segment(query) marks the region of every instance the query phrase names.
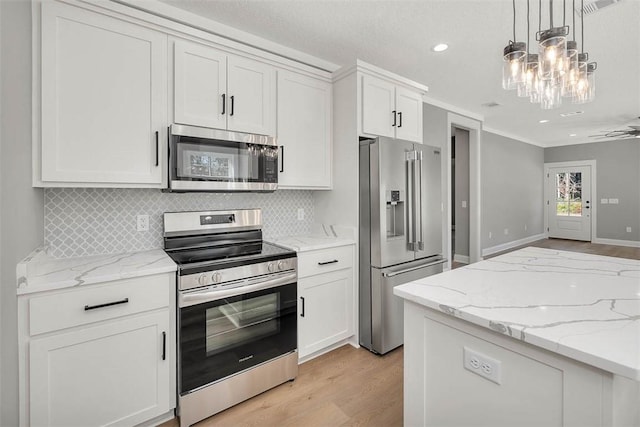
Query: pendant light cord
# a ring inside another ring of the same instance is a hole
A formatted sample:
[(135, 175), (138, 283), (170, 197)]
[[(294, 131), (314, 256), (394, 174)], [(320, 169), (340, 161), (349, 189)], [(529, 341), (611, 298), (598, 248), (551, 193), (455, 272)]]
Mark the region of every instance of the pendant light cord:
[(563, 28), (566, 27), (566, 0), (563, 0)]
[(542, 32), (541, 31), (541, 10), (542, 0), (539, 0), (539, 24), (538, 33)]
[[(529, 55), (530, 39), (529, 40), (530, 26), (530, 0), (527, 0), (527, 56)], [(527, 60), (528, 62), (528, 57)]]
[(584, 55), (584, 24), (583, 20), (584, 10), (584, 0), (581, 0), (581, 9), (580, 13), (581, 19), (581, 40), (582, 52)]
[(549, 3), (550, 11), (549, 16), (550, 14), (550, 28), (553, 28), (553, 0), (550, 0)]
[(513, 9), (513, 41), (515, 44), (516, 40), (516, 15), (515, 0), (512, 1)]
[(575, 13), (575, 0), (572, 0), (572, 21), (573, 37), (573, 41), (575, 41)]

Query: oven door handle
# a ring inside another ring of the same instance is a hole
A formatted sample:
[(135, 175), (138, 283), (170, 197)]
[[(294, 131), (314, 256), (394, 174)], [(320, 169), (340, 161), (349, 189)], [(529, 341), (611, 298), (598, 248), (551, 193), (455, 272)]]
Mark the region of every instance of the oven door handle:
[(297, 272), (289, 272), (272, 279), (263, 281), (258, 283), (226, 289), (213, 289), (207, 288), (200, 290), (189, 292), (178, 292), (178, 307), (182, 308), (235, 296), (272, 288), (297, 282)]

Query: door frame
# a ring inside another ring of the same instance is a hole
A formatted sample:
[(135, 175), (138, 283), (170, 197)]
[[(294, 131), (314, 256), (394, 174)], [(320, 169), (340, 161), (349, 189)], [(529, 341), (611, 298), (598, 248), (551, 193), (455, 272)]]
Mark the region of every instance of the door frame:
[(543, 206), (545, 214), (544, 215), (544, 222), (545, 238), (549, 238), (549, 218), (550, 200), (548, 176), (551, 168), (580, 167), (589, 166), (591, 171), (590, 175), (591, 185), (591, 190), (590, 199), (592, 200), (591, 209), (591, 237), (590, 242), (595, 242), (597, 239), (597, 209), (598, 203), (596, 187), (596, 159), (592, 160), (567, 161), (561, 162), (545, 162), (543, 179), (544, 183), (544, 195)]
[[(447, 212), (445, 228), (446, 232), (443, 236), (443, 250), (445, 254), (449, 254), (451, 249), (452, 237), (451, 229), (452, 225), (451, 217), (452, 195), (451, 162), (450, 160), (452, 129), (454, 127), (469, 131), (469, 179), (470, 183), (469, 190), (469, 251), (470, 263), (481, 261), (481, 241), (480, 237), (481, 225), (481, 129), (482, 125), (480, 121), (453, 113), (447, 112), (447, 154), (442, 161), (446, 163), (446, 202), (447, 209), (442, 211)], [(448, 258), (447, 269), (451, 268), (452, 260)]]

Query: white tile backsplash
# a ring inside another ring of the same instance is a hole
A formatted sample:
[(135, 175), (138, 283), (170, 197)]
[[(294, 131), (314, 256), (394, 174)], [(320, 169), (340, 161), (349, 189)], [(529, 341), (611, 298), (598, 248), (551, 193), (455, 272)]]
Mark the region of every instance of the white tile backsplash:
[[(45, 188), (45, 217), (44, 242), (51, 256), (59, 258), (138, 251), (162, 248), (162, 213), (169, 211), (216, 210), (250, 208), (261, 208), (263, 212), (263, 233), (266, 240), (285, 236), (309, 233), (314, 220), (312, 191), (279, 190), (273, 193), (164, 193), (159, 190), (147, 189)], [(139, 213), (149, 215), (149, 232), (136, 232), (136, 217)], [(304, 220), (297, 220), (299, 207), (305, 210)]]

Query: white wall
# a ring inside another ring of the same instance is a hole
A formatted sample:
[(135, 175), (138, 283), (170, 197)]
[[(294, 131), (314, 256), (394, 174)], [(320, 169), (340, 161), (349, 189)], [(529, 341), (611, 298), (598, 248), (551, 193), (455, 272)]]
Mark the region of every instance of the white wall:
[(31, 34), (31, 2), (22, 1), (0, 1), (0, 62), (2, 66), (0, 77), (0, 190), (2, 197), (0, 208), (0, 251), (2, 255), (0, 265), (0, 313), (1, 341), (0, 426), (13, 426), (18, 424), (18, 380), (16, 283), (15, 270), (17, 262), (43, 243), (43, 191), (31, 187)]

